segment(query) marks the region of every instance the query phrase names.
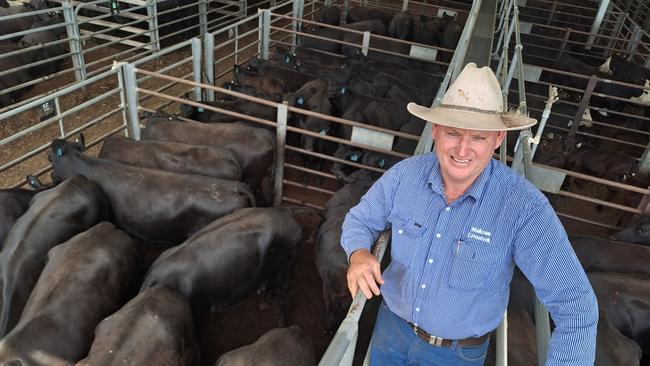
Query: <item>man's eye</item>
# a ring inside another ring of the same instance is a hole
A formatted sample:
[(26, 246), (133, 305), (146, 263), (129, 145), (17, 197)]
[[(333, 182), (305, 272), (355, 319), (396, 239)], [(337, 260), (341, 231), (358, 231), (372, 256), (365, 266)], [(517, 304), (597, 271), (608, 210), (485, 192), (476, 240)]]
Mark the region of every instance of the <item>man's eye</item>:
[(475, 136), (474, 138), (473, 136), (473, 141), (477, 141), (478, 142), (486, 140), (486, 138), (481, 136)]
[(447, 134), (448, 136), (453, 137), (459, 137), (460, 135), (459, 133), (455, 133), (451, 132)]

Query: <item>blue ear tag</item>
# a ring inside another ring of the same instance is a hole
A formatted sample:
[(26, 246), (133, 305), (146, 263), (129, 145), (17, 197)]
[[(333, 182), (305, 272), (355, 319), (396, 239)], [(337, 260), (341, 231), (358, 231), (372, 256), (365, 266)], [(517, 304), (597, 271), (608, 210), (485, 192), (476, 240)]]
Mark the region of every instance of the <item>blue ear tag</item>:
[(204, 109), (200, 107), (198, 107), (197, 110), (199, 113), (203, 113), (204, 111)]
[(385, 164), (385, 159), (381, 159), (378, 163), (379, 167), (383, 168)]
[(296, 99), (296, 104), (301, 105), (305, 104), (304, 103), (304, 98), (302, 97), (300, 97)]
[(346, 92), (346, 88), (344, 87), (342, 88), (341, 88), (340, 92), (341, 94), (345, 94)]
[(353, 154), (350, 158), (351, 161), (356, 162), (358, 161), (359, 157), (357, 154)]
[(324, 129), (320, 131), (319, 134), (323, 136), (327, 135), (326, 134), (326, 130)]
[(285, 55), (285, 63), (289, 64), (291, 60), (289, 55), (287, 55), (289, 54)]
[(58, 156), (62, 156), (63, 154), (63, 149), (61, 147), (57, 147), (55, 151), (55, 154)]

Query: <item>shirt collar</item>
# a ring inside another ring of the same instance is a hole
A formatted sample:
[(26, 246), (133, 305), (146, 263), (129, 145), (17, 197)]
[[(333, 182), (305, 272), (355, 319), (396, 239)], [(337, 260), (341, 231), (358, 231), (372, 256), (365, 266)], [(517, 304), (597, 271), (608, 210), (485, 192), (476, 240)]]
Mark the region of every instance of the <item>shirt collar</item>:
[[(485, 168), (468, 189), (459, 199), (460, 200), (465, 197), (470, 196), (477, 200), (479, 199), (485, 189), (485, 187), (493, 169), (494, 159), (491, 159)], [(427, 182), (430, 183), (432, 190), (445, 198), (445, 195), (439, 161), (435, 153), (431, 152), (432, 156), (434, 157), (430, 175)]]

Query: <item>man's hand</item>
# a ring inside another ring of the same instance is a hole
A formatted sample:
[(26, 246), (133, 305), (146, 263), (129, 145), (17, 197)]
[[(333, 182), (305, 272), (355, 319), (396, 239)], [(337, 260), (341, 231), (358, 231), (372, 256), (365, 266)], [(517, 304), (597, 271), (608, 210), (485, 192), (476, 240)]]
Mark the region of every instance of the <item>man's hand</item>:
[(368, 249), (359, 249), (352, 253), (350, 257), (350, 266), (347, 273), (347, 279), (348, 287), (353, 298), (359, 289), (362, 291), (367, 299), (371, 298), (373, 293), (378, 296), (380, 294), (379, 285), (384, 283), (381, 274), (380, 264)]

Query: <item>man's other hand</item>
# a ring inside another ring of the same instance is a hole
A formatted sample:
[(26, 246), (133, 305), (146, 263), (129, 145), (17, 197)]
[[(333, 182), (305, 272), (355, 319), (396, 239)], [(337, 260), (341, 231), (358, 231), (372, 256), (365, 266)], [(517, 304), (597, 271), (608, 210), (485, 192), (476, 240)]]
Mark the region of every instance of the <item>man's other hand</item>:
[(349, 290), (353, 298), (359, 289), (362, 291), (367, 299), (371, 298), (373, 294), (378, 296), (381, 293), (378, 285), (382, 285), (384, 281), (381, 274), (380, 264), (371, 252), (366, 249), (359, 249), (352, 253), (350, 257), (350, 266), (347, 272), (347, 281)]

